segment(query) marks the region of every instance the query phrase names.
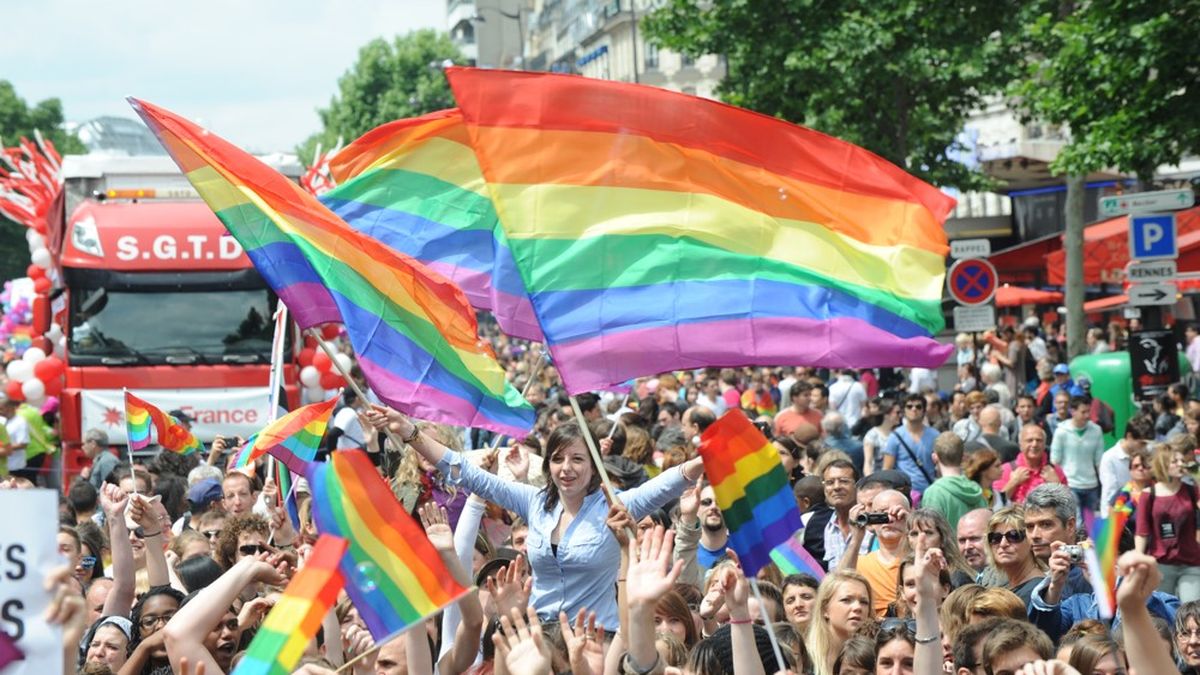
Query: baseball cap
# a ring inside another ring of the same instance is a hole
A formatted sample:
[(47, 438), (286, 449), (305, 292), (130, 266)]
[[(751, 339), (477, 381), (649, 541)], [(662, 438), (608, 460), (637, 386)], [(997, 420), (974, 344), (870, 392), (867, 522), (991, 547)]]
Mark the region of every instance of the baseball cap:
[(1082, 389), (1087, 390), (1091, 388), (1092, 382), (1091, 377), (1085, 374), (1080, 374), (1076, 379), (1076, 385)]
[(221, 483), (215, 479), (211, 478), (207, 478), (197, 482), (189, 488), (187, 496), (194, 509), (199, 510), (204, 508), (214, 502), (219, 501), (222, 497), (222, 490)]
[(1056, 374), (1069, 374), (1069, 365), (1062, 363), (1060, 363), (1054, 366), (1053, 373)]
[(476, 576), (475, 582), (476, 586), (483, 588), (487, 578), (515, 561), (520, 552), (515, 549), (506, 547), (502, 547), (497, 549), (493, 557), (488, 560), (480, 569)]
[(173, 417), (178, 421), (190, 424), (195, 422), (195, 418), (189, 415), (180, 409), (170, 410), (168, 414)]

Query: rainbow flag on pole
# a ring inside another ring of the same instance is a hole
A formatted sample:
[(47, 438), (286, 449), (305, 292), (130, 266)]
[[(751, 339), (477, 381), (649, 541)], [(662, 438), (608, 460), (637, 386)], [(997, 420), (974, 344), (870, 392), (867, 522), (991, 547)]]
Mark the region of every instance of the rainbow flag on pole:
[(799, 537), (794, 535), (772, 550), (770, 554), (771, 561), (774, 562), (784, 576), (795, 574), (808, 574), (819, 580), (823, 579), (826, 573), (823, 567), (804, 547)]
[(702, 434), (699, 452), (729, 533), (728, 544), (738, 555), (746, 577), (753, 577), (759, 569), (772, 561), (772, 551), (789, 540), (803, 525), (787, 475), (779, 460), (778, 452), (740, 410), (730, 410)]
[(509, 383), (486, 344), (479, 339), (474, 312), (459, 289), (447, 279), (373, 239), (350, 228), (302, 188), (223, 139), (162, 108), (131, 98), (130, 103), (159, 139), (210, 207), (241, 245), (262, 276), (288, 306), (298, 324), (306, 328), (330, 322), (344, 323), (361, 367), (374, 392), (387, 404), (418, 418), (524, 436), (533, 425), (533, 409)]
[(604, 388), (646, 374), (687, 368), (795, 363), (824, 367), (939, 366), (953, 348), (933, 339), (943, 326), (941, 303), (947, 242), (942, 226), (955, 200), (874, 154), (849, 143), (780, 120), (716, 102), (653, 87), (545, 73), (450, 68), (446, 71), (502, 227), (565, 386), (572, 393)]
[(234, 675), (286, 675), (291, 673), (320, 627), (324, 616), (335, 603), (344, 584), (344, 579), (339, 567), (348, 547), (346, 540), (330, 535), (321, 535), (304, 565), (290, 582), (265, 619), (238, 665), (233, 671)]
[(404, 510), (365, 453), (355, 450), (343, 450), (332, 454), (329, 461), (310, 465), (308, 475), (312, 496), (313, 517), (319, 532), (345, 537), (350, 543), (349, 552), (343, 559), (341, 569), (347, 580), (346, 590), (377, 644), (422, 621), (468, 592), (451, 575), (421, 528)]
[(124, 397), (128, 443), (130, 450), (142, 450), (150, 444), (150, 432), (152, 425), (156, 432), (158, 444), (167, 451), (186, 455), (204, 448), (202, 443), (186, 428), (178, 420), (151, 404), (126, 391)]
[(1092, 584), (1101, 618), (1110, 619), (1114, 616), (1116, 605), (1116, 596), (1117, 574), (1116, 563), (1120, 553), (1119, 546), (1121, 535), (1132, 512), (1134, 504), (1128, 491), (1119, 492), (1109, 509), (1107, 517), (1094, 519), (1089, 525), (1088, 530), (1094, 546), (1084, 549), (1088, 564), (1089, 579)]
[(325, 401), (304, 406), (272, 422), (256, 434), (242, 447), (235, 461), (234, 468), (242, 468), (252, 463), (264, 454), (269, 454), (288, 466), (294, 472), (304, 474), (308, 463), (314, 460), (327, 427), (330, 416), (341, 395)]
[(380, 125), (337, 153), (330, 162), (330, 170), (340, 185), (319, 199), (356, 230), (414, 258), (458, 284), (474, 308), (492, 312), (504, 333), (540, 342), (544, 339), (490, 198), (459, 111), (451, 109)]

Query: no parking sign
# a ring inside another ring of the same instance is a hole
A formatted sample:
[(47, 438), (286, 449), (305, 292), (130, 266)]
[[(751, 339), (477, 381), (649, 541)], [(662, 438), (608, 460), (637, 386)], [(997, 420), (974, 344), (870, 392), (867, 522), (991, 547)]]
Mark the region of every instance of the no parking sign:
[(969, 258), (956, 261), (951, 267), (947, 276), (948, 292), (959, 304), (971, 306), (989, 303), (996, 292), (998, 277), (995, 267), (987, 260), (982, 258)]

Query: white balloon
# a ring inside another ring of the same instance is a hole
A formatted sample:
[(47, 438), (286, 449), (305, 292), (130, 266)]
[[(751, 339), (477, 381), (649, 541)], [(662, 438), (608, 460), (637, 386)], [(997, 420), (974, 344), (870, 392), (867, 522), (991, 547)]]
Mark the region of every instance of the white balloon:
[(52, 261), (52, 257), (48, 249), (43, 246), (31, 252), (31, 262), (41, 268), (46, 269), (50, 267)]
[(40, 234), (31, 228), (26, 231), (26, 236), (29, 247), (31, 253), (37, 249), (45, 247), (45, 238)]
[(66, 354), (67, 341), (65, 336), (61, 336), (55, 341), (56, 343), (54, 349), (54, 355), (59, 358), (65, 360)]
[(320, 377), (321, 373), (313, 366), (309, 365), (302, 368), (299, 375), (300, 382), (307, 388), (319, 388)]
[(348, 354), (339, 353), (335, 355), (335, 360), (340, 367), (341, 371), (339, 372), (349, 372), (353, 365), (353, 360)]
[(33, 374), (33, 364), (27, 361), (21, 360), (14, 360), (7, 365), (6, 372), (7, 376), (11, 380), (19, 382), (23, 382), (29, 379)]
[(32, 365), (46, 358), (46, 353), (40, 347), (30, 347), (23, 354), (22, 359), (26, 362)]
[(316, 387), (309, 387), (305, 389), (305, 403), (312, 403), (321, 401), (325, 399), (325, 391), (318, 386)]
[(56, 323), (52, 323), (45, 334), (45, 336), (53, 342), (57, 342), (64, 335), (61, 326)]
[(22, 393), (25, 399), (30, 403), (40, 403), (45, 396), (45, 385), (40, 379), (33, 377), (22, 382)]

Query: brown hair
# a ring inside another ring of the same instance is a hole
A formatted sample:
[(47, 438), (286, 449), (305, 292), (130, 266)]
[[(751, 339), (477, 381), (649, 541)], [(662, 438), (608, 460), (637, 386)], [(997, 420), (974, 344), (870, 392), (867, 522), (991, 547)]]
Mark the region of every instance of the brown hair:
[(964, 457), (962, 468), (964, 473), (970, 480), (978, 482), (986, 471), (999, 462), (999, 455), (993, 450), (984, 448), (973, 452)]
[(1093, 673), (1101, 660), (1110, 655), (1116, 658), (1120, 671), (1127, 672), (1128, 668), (1127, 661), (1125, 654), (1109, 634), (1105, 631), (1101, 633), (1093, 633), (1082, 636), (1071, 646), (1071, 652), (1068, 663), (1081, 673)]
[[(583, 433), (576, 422), (567, 422), (557, 426), (546, 441), (546, 451), (543, 458), (543, 472), (547, 477), (551, 476), (550, 465), (552, 460), (570, 445), (576, 441), (583, 442)], [(543, 490), (545, 494), (544, 509), (547, 513), (553, 512), (560, 500), (558, 489), (553, 480), (548, 478)], [(588, 495), (600, 488), (601, 480), (599, 471), (595, 466), (589, 454), (589, 464), (592, 470), (592, 475), (587, 488)]]
[(678, 620), (685, 625), (685, 646), (688, 650), (701, 639), (694, 620), (686, 601), (680, 593), (674, 590), (669, 590), (660, 597), (655, 606), (655, 613)]
[(1043, 660), (1052, 659), (1054, 651), (1053, 644), (1045, 633), (1025, 620), (1013, 620), (1001, 619), (982, 644), (980, 666), (990, 671), (992, 663), (1000, 658), (1002, 654), (1026, 646), (1032, 649)]
[(969, 604), (967, 610), (968, 621), (975, 617), (986, 618), (994, 617), (1007, 618), (1018, 620), (1027, 620), (1027, 611), (1025, 605), (1017, 595), (1008, 589), (996, 587), (991, 587), (975, 596)]
[(227, 571), (237, 560), (238, 539), (242, 532), (253, 532), (261, 534), (265, 537), (270, 537), (270, 530), (268, 522), (262, 517), (256, 514), (251, 513), (233, 517), (227, 521), (218, 538), (216, 545), (216, 561)]
[(653, 458), (654, 447), (649, 435), (644, 429), (634, 426), (626, 426), (625, 431), (626, 439), (623, 456), (641, 465), (649, 464)]
[(939, 611), (940, 625), (951, 643), (956, 641), (961, 630), (970, 623), (969, 609), (974, 599), (985, 591), (985, 587), (974, 583), (961, 586), (950, 592), (943, 602)]

